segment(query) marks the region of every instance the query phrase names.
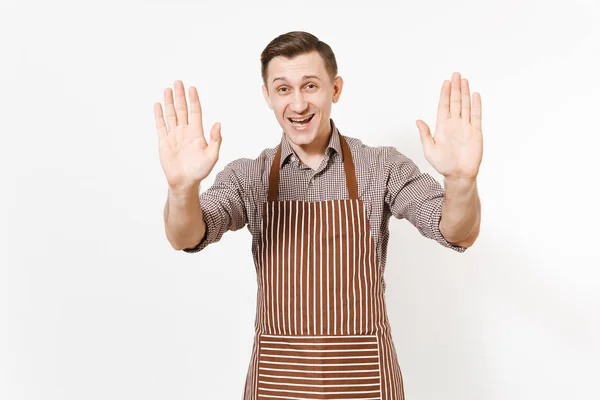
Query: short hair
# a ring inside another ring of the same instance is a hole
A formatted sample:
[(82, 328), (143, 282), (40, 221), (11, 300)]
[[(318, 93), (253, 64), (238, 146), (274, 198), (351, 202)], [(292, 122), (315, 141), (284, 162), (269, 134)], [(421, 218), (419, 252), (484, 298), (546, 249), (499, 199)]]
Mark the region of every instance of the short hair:
[(265, 48), (261, 55), (261, 72), (263, 81), (266, 85), (268, 63), (274, 58), (278, 56), (282, 56), (286, 58), (292, 58), (296, 56), (314, 51), (317, 51), (323, 60), (327, 71), (332, 82), (337, 75), (338, 71), (336, 59), (334, 54), (330, 46), (313, 35), (307, 32), (299, 31), (293, 31), (281, 35), (272, 40)]

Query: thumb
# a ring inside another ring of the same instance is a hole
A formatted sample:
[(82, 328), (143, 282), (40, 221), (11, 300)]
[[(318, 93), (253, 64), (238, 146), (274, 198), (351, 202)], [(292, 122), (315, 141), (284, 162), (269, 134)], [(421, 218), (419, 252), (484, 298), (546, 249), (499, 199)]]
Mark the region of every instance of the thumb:
[(221, 129), (221, 124), (217, 121), (213, 126), (210, 133), (210, 139), (208, 145), (208, 146), (211, 150), (215, 156), (218, 156), (220, 148), (222, 142)]
[(425, 152), (427, 153), (429, 149), (431, 149), (434, 145), (433, 137), (432, 136), (430, 132), (430, 130), (427, 124), (421, 120), (416, 120), (416, 124), (419, 131), (420, 136), (423, 147)]

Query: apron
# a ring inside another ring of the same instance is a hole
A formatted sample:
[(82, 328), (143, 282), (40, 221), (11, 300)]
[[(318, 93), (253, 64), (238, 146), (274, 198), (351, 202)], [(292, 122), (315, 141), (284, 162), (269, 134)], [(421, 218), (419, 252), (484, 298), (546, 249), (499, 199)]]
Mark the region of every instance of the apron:
[(349, 199), (308, 202), (292, 200), (278, 201), (281, 145), (277, 150), (270, 172), (268, 200), (263, 206), (261, 232), (257, 262), (257, 305), (254, 343), (245, 385), (244, 400), (306, 400), (319, 399), (404, 400), (403, 381), (390, 331), (383, 291), (381, 271), (364, 204), (358, 197), (358, 188), (351, 152), (345, 139), (340, 134), (340, 140)]

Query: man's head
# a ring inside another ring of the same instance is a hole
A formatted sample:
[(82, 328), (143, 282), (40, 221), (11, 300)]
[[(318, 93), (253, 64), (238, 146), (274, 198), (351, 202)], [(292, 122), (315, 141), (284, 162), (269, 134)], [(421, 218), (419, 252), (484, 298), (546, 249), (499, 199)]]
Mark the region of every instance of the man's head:
[[(270, 108), (274, 110), (276, 118), (292, 144), (311, 152), (327, 146), (327, 138), (330, 132), (330, 118), (332, 103), (338, 102), (343, 84), (342, 78), (337, 75), (337, 65), (334, 53), (329, 46), (310, 33), (302, 32), (289, 32), (276, 38), (268, 44), (261, 55), (263, 86), (263, 94)], [(298, 123), (291, 120), (310, 118), (309, 122)]]

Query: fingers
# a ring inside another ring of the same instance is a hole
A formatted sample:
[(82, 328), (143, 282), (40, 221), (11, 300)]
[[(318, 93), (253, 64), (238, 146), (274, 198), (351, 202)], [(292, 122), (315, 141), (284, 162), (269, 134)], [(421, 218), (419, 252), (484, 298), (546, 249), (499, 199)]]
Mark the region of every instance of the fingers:
[(469, 83), (467, 79), (462, 79), (461, 82), (462, 87), (461, 89), (462, 103), (461, 116), (464, 121), (468, 123), (470, 122), (471, 105), (470, 98), (470, 94)]
[[(166, 126), (160, 103), (155, 103), (154, 108), (156, 127), (160, 137), (167, 136), (172, 129), (179, 125), (188, 125), (188, 115), (187, 104), (183, 82), (179, 80), (174, 81), (176, 105), (173, 99), (173, 91), (169, 88), (164, 89), (164, 99), (167, 122)], [(215, 123), (211, 129), (210, 138), (210, 144), (206, 143), (202, 127), (202, 111), (197, 89), (193, 86), (189, 87), (190, 107), (189, 123), (193, 137), (197, 134), (204, 144), (213, 146), (218, 155), (221, 141), (220, 123)]]
[(176, 107), (177, 123), (179, 125), (188, 125), (188, 112), (186, 99), (184, 87), (182, 81), (177, 80), (174, 82), (175, 92)]
[(191, 86), (189, 89), (190, 107), (190, 130), (193, 135), (198, 137), (202, 142), (205, 147), (207, 144), (204, 134), (202, 123), (202, 112), (198, 94), (195, 87)]
[(450, 108), (449, 101), (450, 103), (450, 87), (451, 83), (447, 80), (444, 80), (441, 91), (438, 106), (438, 113), (437, 118), (438, 122), (444, 121), (445, 119), (449, 118)]
[(460, 117), (461, 105), (461, 80), (460, 73), (456, 72), (452, 74), (451, 83), (450, 102), (450, 117)]
[[(469, 83), (467, 79), (462, 79), (459, 72), (453, 73), (450, 81), (445, 80), (442, 86), (438, 107), (438, 122), (448, 118), (459, 117), (470, 123), (472, 119), (475, 105), (471, 103), (471, 97)], [(481, 102), (479, 97), (479, 118), (481, 118)], [(473, 102), (476, 102), (474, 97)]]
[(191, 86), (189, 89), (190, 105), (190, 125), (201, 130), (202, 128), (202, 116), (201, 105), (199, 99), (198, 93), (195, 87)]
[(219, 153), (222, 140), (221, 131), (221, 126), (219, 122), (218, 122), (213, 125), (213, 126), (210, 133), (210, 140), (207, 147), (211, 148), (211, 152), (212, 151), (214, 156), (217, 158)]
[(482, 116), (482, 106), (481, 97), (478, 92), (473, 92), (473, 103), (471, 111), (471, 122), (472, 126), (480, 131), (482, 130), (482, 124), (481, 120)]
[(169, 131), (177, 126), (177, 118), (173, 100), (173, 96), (171, 88), (166, 88), (164, 91), (164, 96), (165, 110), (166, 112), (168, 129)]
[(429, 126), (425, 122), (421, 120), (416, 120), (416, 124), (419, 131), (420, 137), (423, 147), (425, 153), (427, 154), (434, 145), (435, 144), (435, 140), (431, 134)]
[(163, 115), (161, 104), (158, 102), (154, 104), (154, 110), (155, 122), (156, 128), (158, 132), (159, 139), (163, 139), (167, 136), (168, 132), (167, 126), (165, 125), (165, 121)]

